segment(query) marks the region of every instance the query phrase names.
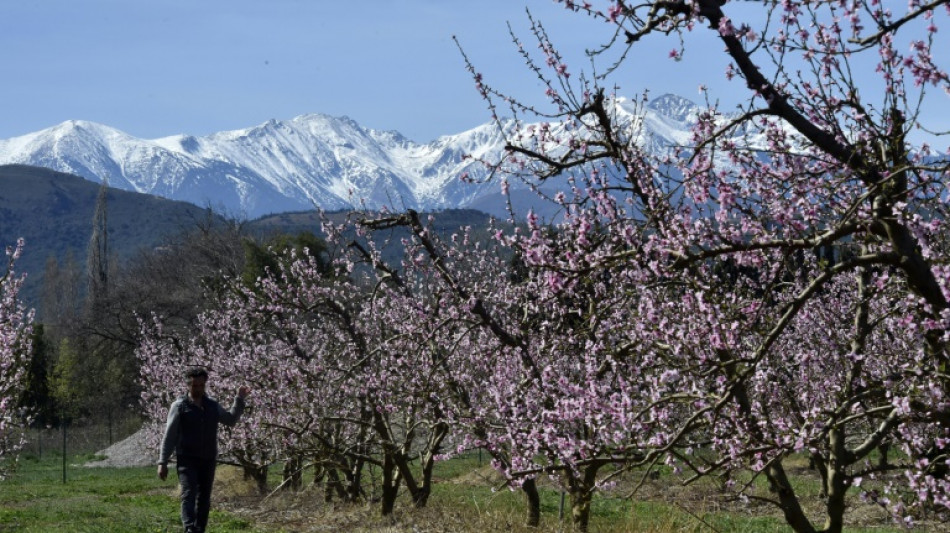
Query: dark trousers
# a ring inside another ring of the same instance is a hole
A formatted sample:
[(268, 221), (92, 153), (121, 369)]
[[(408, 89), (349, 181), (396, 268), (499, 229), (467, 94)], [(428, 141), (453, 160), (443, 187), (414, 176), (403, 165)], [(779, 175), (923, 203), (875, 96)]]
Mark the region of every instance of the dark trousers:
[(212, 487), (214, 479), (216, 460), (201, 459), (188, 457), (179, 457), (177, 464), (177, 471), (181, 488), (181, 519), (186, 533), (204, 533), (208, 520)]

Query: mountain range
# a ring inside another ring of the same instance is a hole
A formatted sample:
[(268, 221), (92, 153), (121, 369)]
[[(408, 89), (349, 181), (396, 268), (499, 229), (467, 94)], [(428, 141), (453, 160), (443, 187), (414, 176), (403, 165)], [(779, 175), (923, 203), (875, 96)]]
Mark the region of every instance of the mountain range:
[[(310, 114), (283, 121), (271, 120), (257, 126), (203, 136), (179, 135), (150, 140), (137, 138), (109, 126), (73, 119), (43, 130), (0, 141), (0, 164), (33, 165), (80, 176), (94, 182), (106, 181), (110, 187), (184, 201), (234, 216), (252, 219), (269, 214), (322, 208), (327, 210), (376, 208), (432, 210), (470, 208), (502, 216), (506, 205), (499, 185), (486, 179), (489, 171), (478, 159), (497, 161), (504, 153), (505, 138), (497, 125), (490, 123), (423, 144), (408, 139), (396, 131), (380, 131), (364, 127), (349, 118)], [(699, 108), (691, 101), (674, 95), (663, 95), (649, 102), (643, 110), (644, 139), (659, 145), (682, 144), (688, 139), (688, 129)], [(618, 97), (614, 107), (618, 120), (637, 120), (639, 114), (636, 103)], [(514, 202), (529, 202), (534, 195), (512, 183)]]

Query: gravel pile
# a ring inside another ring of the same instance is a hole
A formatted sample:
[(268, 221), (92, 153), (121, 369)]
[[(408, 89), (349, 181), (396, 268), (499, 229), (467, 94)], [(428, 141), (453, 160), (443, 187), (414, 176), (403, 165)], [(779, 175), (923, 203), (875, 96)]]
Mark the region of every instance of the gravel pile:
[(99, 451), (97, 455), (106, 456), (104, 460), (85, 463), (86, 467), (133, 467), (155, 465), (157, 460), (158, 451), (149, 446), (146, 441), (146, 432), (144, 428), (121, 441), (103, 450)]

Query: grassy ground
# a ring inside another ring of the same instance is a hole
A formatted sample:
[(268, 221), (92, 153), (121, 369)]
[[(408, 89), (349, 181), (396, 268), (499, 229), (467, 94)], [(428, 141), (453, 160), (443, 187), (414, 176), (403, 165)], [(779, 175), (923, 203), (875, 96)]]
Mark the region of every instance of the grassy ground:
[[(15, 472), (0, 483), (0, 531), (12, 531), (28, 533), (44, 533), (59, 531), (100, 533), (163, 532), (179, 531), (181, 527), (178, 517), (178, 504), (175, 483), (171, 481), (163, 483), (158, 480), (153, 467), (131, 468), (87, 468), (79, 465), (95, 457), (90, 455), (67, 457), (67, 481), (63, 484), (62, 457), (47, 453), (42, 459), (28, 457), (22, 458)], [(214, 510), (211, 520), (215, 525), (214, 532), (256, 532), (250, 520)]]
[[(509, 533), (538, 532), (523, 526), (524, 508), (520, 493), (501, 488), (491, 470), (472, 456), (440, 464), (436, 476), (439, 482), (427, 509), (413, 510), (404, 497), (398, 504), (394, 517), (381, 519), (374, 504), (346, 505), (323, 503), (322, 494), (315, 486), (299, 492), (278, 492), (265, 497), (256, 493), (255, 487), (236, 468), (219, 467), (209, 533), (243, 532), (260, 533), (327, 531), (408, 533), (505, 531)], [(0, 483), (0, 531), (40, 532), (57, 531), (108, 533), (179, 531), (177, 489), (174, 477), (163, 483), (157, 479), (153, 468), (88, 468), (80, 465), (95, 457), (87, 454), (68, 457), (67, 482), (63, 484), (61, 456), (49, 453), (40, 458), (35, 455), (23, 456), (15, 473)], [(597, 533), (640, 533), (709, 532), (762, 533), (787, 531), (780, 518), (770, 507), (724, 506), (712, 487), (699, 485), (683, 488), (666, 475), (647, 484), (636, 498), (626, 498), (624, 490), (608, 491), (595, 497), (590, 531)], [(569, 502), (564, 503), (565, 518), (561, 520), (561, 494), (555, 487), (547, 483), (542, 484), (542, 532), (571, 532)], [(898, 532), (878, 516), (858, 517), (862, 527), (848, 532)]]
[[(571, 532), (569, 500), (564, 502), (562, 519), (561, 494), (550, 482), (541, 481), (542, 523), (539, 530), (523, 527), (525, 510), (521, 494), (501, 488), (500, 480), (487, 465), (480, 464), (475, 455), (437, 464), (435, 475), (437, 484), (426, 509), (412, 509), (404, 491), (392, 518), (380, 518), (375, 505), (344, 506), (324, 503), (318, 490), (311, 488), (298, 493), (277, 492), (264, 499), (254, 494), (253, 484), (244, 481), (237, 470), (219, 469), (221, 506), (254, 522), (257, 527), (288, 531), (334, 531), (408, 533), (434, 532), (471, 533), (502, 531), (509, 533)], [(591, 533), (668, 533), (679, 532), (766, 533), (790, 531), (774, 508), (763, 504), (725, 503), (711, 480), (684, 487), (668, 470), (659, 479), (649, 480), (633, 498), (629, 498), (630, 487), (640, 479), (620, 479), (618, 487), (595, 496), (590, 527)], [(847, 529), (848, 533), (895, 533), (903, 530), (893, 527), (881, 509), (856, 505), (848, 521), (858, 526)], [(820, 516), (817, 480), (803, 474), (798, 488), (816, 508), (815, 516)], [(939, 531), (930, 524), (919, 531)], [(275, 486), (279, 480), (273, 478), (271, 485)]]

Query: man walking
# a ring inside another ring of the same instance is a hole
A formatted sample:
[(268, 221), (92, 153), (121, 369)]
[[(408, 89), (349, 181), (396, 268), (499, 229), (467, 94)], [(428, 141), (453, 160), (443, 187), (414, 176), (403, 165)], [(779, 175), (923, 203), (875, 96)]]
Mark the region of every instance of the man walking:
[(230, 426), (237, 422), (244, 409), (248, 388), (241, 387), (230, 409), (226, 410), (205, 394), (208, 373), (203, 367), (191, 367), (184, 373), (189, 392), (175, 400), (170, 407), (158, 463), (158, 477), (163, 481), (167, 478), (169, 457), (174, 450), (177, 460), (177, 471), (181, 488), (181, 517), (186, 533), (204, 533), (209, 516), (211, 492), (215, 473), (217, 454), (217, 432), (219, 423)]

